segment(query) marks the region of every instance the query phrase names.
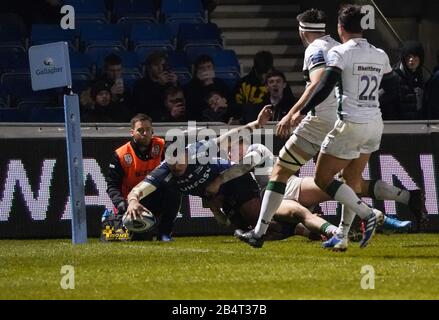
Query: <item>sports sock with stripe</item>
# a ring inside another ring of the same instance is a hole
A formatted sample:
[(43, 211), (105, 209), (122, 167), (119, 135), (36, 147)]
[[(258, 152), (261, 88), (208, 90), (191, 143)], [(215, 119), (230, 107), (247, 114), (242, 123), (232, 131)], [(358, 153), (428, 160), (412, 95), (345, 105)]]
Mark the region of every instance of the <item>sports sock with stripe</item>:
[(267, 186), (262, 202), (258, 221), (254, 231), (256, 237), (260, 237), (264, 235), (268, 228), (270, 222), (276, 211), (280, 206), (284, 196), (286, 185), (285, 183), (274, 181), (270, 181)]

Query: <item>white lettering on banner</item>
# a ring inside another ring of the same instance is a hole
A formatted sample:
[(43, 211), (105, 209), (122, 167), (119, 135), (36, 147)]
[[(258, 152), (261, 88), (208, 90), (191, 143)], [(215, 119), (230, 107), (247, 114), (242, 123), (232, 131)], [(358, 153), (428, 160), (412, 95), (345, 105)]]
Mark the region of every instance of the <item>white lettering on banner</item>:
[(200, 197), (194, 196), (189, 196), (190, 212), (191, 219), (192, 218), (209, 218), (214, 217), (214, 216), (210, 209), (206, 208), (203, 207), (202, 200)]
[[(27, 174), (29, 170), (25, 168), (22, 161), (18, 159), (13, 159), (6, 163), (6, 172), (0, 172), (1, 179), (0, 194), (0, 222), (4, 222), (9, 220), (14, 201), (19, 195), (24, 199), (24, 203), (34, 221), (41, 221), (46, 219), (49, 206), (50, 197), (59, 197), (59, 193), (53, 189), (53, 183), (54, 175), (55, 159), (46, 159), (42, 162), (40, 176), (37, 185), (31, 185)], [(434, 215), (438, 214), (436, 175), (433, 156), (428, 154), (421, 154), (419, 158), (424, 182), (418, 187), (406, 170), (396, 158), (390, 155), (379, 155), (382, 180), (393, 185), (395, 178), (399, 180), (405, 188), (410, 190), (425, 186), (426, 192), (426, 206), (429, 213)], [(104, 176), (99, 165), (95, 159), (84, 159), (84, 181), (88, 180), (94, 184), (96, 191), (96, 195), (85, 196), (85, 202), (87, 206), (101, 206), (111, 209), (113, 206), (106, 192), (106, 184)], [(202, 218), (210, 218), (214, 216), (209, 209), (202, 207), (201, 199), (190, 195), (189, 202), (191, 217)], [(315, 171), (315, 164), (311, 160), (301, 169), (301, 176), (313, 176)], [(336, 201), (330, 201), (322, 204), (323, 211), (329, 215), (336, 215)], [(385, 201), (385, 211), (389, 214), (396, 214), (396, 206), (394, 201)], [(71, 219), (70, 198), (69, 196), (62, 216), (62, 220)], [(368, 165), (362, 175), (366, 179), (370, 178)], [(368, 204), (372, 203), (370, 199), (365, 199)], [(64, 187), (68, 190), (68, 184)], [(60, 193), (64, 194), (64, 190)]]
[(433, 155), (420, 155), (420, 160), (424, 181), (425, 190), (427, 190), (430, 192), (426, 192), (426, 208), (429, 214), (439, 214), (438, 200), (438, 196), (437, 189), (435, 181), (435, 173)]
[[(107, 187), (104, 176), (101, 171), (101, 169), (95, 159), (83, 159), (84, 169), (84, 185), (86, 182), (88, 176), (94, 182), (97, 190), (98, 194), (97, 196), (85, 196), (85, 202), (86, 206), (104, 206), (108, 209), (112, 209), (113, 207), (111, 200), (106, 192)], [(71, 197), (69, 196), (67, 201), (63, 215), (61, 220), (67, 220), (72, 218), (71, 207)]]
[[(362, 175), (364, 180), (370, 180), (370, 171), (369, 164), (366, 164), (366, 166), (364, 170)], [(369, 205), (373, 207), (373, 200), (370, 198), (362, 198), (363, 201)]]
[(41, 177), (38, 186), (33, 193), (28, 177), (27, 173), (21, 160), (10, 160), (7, 168), (5, 185), (4, 185), (2, 198), (0, 200), (0, 221), (8, 221), (12, 205), (14, 194), (17, 186), (17, 192), (21, 192), (24, 198), (25, 204), (29, 211), (33, 220), (40, 221), (46, 219), (46, 215), (49, 203), (51, 181), (53, 176), (53, 171), (56, 161), (52, 159), (47, 159), (43, 161)]
[[(380, 155), (381, 176), (383, 181), (391, 185), (395, 185), (393, 179), (396, 178), (402, 183), (403, 187), (407, 188), (408, 190), (417, 189), (419, 188), (413, 180), (409, 175), (405, 169), (400, 163), (400, 162), (390, 155)], [(388, 201), (384, 201), (386, 214), (396, 214), (396, 208), (395, 201)]]

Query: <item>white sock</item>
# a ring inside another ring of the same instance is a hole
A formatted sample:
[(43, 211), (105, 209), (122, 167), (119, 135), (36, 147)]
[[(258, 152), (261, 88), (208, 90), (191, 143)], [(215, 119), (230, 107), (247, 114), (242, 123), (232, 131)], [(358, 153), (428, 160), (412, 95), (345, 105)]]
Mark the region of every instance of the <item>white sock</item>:
[(371, 208), (363, 201), (359, 198), (356, 194), (348, 185), (343, 183), (337, 182), (337, 186), (338, 188), (334, 196), (334, 199), (345, 205), (350, 209), (354, 211), (361, 219), (365, 219), (369, 217), (373, 212), (372, 208)]
[(284, 183), (274, 181), (270, 181), (267, 186), (267, 190), (265, 191), (261, 206), (261, 210), (259, 216), (257, 224), (254, 230), (255, 236), (259, 238), (265, 234), (269, 226), (271, 220), (277, 210), (280, 206), (284, 196), (286, 184)]
[(377, 180), (374, 187), (374, 195), (377, 200), (392, 200), (408, 205), (410, 197), (410, 192), (406, 190), (396, 187), (385, 182), (381, 180)]
[(340, 224), (337, 233), (338, 236), (342, 238), (347, 237), (351, 226), (354, 220), (356, 215), (355, 212), (346, 207), (346, 206), (342, 205), (342, 210)]

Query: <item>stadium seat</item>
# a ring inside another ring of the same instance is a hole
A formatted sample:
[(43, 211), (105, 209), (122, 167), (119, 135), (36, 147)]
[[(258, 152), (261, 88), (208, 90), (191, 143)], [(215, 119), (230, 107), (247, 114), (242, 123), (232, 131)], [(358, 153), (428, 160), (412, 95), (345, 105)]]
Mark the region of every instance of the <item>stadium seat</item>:
[(27, 87), (31, 82), (29, 70), (23, 70), (15, 71), (17, 70), (13, 70), (9, 72), (7, 72), (2, 74), (0, 78), (0, 82), (4, 87), (9, 88), (15, 87), (18, 88), (21, 86), (19, 85), (26, 84)]
[(73, 6), (75, 9), (75, 21), (93, 21), (99, 23), (108, 23), (108, 11), (105, 5), (105, 0), (64, 0), (64, 4)]
[(26, 48), (25, 38), (25, 34), (23, 30), (19, 24), (8, 23), (8, 21), (0, 21), (0, 52), (25, 52)]
[(46, 107), (34, 106), (36, 107), (32, 107), (30, 112), (29, 121), (34, 122), (65, 122), (64, 107), (53, 107), (55, 108)]
[(201, 22), (206, 22), (205, 16), (204, 9), (202, 5), (201, 0), (162, 0), (160, 12), (165, 21), (168, 22), (174, 21), (182, 19), (195, 19)]
[(223, 42), (221, 36), (221, 32), (217, 25), (213, 23), (203, 24), (198, 23), (196, 24), (188, 24), (184, 23), (179, 25), (178, 42), (178, 47), (183, 50), (186, 50), (191, 47), (212, 47), (222, 49), (223, 47)]
[(76, 77), (76, 76), (72, 74), (72, 88), (73, 92), (79, 95), (83, 91), (90, 85), (90, 81), (89, 79), (85, 79), (81, 77)]
[(130, 74), (124, 73), (123, 76), (124, 83), (124, 87), (128, 88), (131, 92), (132, 91), (134, 87), (134, 83), (139, 79), (141, 78), (140, 74)]
[(183, 85), (187, 84), (192, 78), (190, 64), (187, 58), (185, 53), (180, 51), (171, 51), (169, 52), (168, 53), (168, 64), (170, 68), (173, 72), (175, 72), (178, 77), (180, 84)]
[(78, 39), (79, 33), (75, 30), (69, 29), (65, 30), (61, 28), (59, 24), (33, 24), (31, 32), (31, 45), (39, 45), (48, 43), (53, 42), (64, 41), (68, 42), (70, 48), (74, 50), (78, 50)]
[(25, 109), (13, 108), (0, 108), (0, 122), (28, 122), (29, 120), (30, 115), (29, 111)]
[(203, 23), (207, 22), (206, 16), (204, 10), (200, 0), (163, 0), (161, 6), (160, 15), (163, 21), (165, 21), (171, 28), (175, 37), (176, 35), (177, 37), (180, 24), (187, 23)]
[(82, 47), (85, 49), (85, 52), (92, 52), (109, 50), (122, 51), (126, 50), (126, 39), (125, 34), (123, 28), (119, 25), (109, 25), (93, 23), (80, 23), (80, 30)]
[(58, 89), (53, 89), (37, 91), (33, 91), (31, 86), (30, 79), (26, 77), (24, 78), (19, 77), (15, 78), (11, 77), (6, 79), (6, 83), (2, 86), (7, 94), (10, 106), (17, 106), (31, 104), (39, 104), (52, 105), (58, 103)]
[(90, 54), (71, 51), (69, 53), (70, 61), (70, 65), (72, 74), (79, 75), (83, 75), (90, 78), (96, 74), (96, 60)]
[(16, 71), (17, 72), (25, 72), (29, 70), (29, 59), (27, 54), (23, 52), (16, 52), (14, 51), (10, 52), (4, 51), (0, 51), (0, 75), (4, 73), (12, 72)]
[(170, 27), (164, 24), (152, 24), (138, 23), (132, 25), (131, 29), (131, 33), (130, 37), (133, 50), (137, 53), (139, 57), (146, 57), (149, 52), (153, 51), (167, 51), (175, 49), (175, 40), (171, 31)]
[(154, 0), (115, 0), (113, 10), (114, 15), (116, 23), (122, 23), (145, 22), (157, 22), (157, 16), (153, 1)]

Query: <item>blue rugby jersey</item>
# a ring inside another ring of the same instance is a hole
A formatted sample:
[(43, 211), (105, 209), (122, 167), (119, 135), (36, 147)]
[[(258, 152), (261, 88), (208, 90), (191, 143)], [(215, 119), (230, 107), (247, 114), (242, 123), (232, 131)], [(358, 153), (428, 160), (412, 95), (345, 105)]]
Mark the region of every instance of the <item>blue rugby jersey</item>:
[[(188, 165), (184, 174), (179, 177), (174, 176), (170, 170), (166, 161), (164, 161), (154, 170), (146, 176), (145, 181), (153, 185), (157, 188), (170, 184), (175, 185), (182, 193), (197, 196), (204, 197), (206, 188), (212, 180), (219, 176), (219, 174), (232, 166), (232, 163), (228, 160), (222, 159), (212, 155), (209, 159), (208, 164), (202, 164), (198, 163)], [(192, 158), (198, 155), (206, 155), (206, 151), (212, 143), (216, 144), (215, 140), (210, 142), (205, 140), (189, 145), (186, 149), (188, 152), (188, 157)]]

